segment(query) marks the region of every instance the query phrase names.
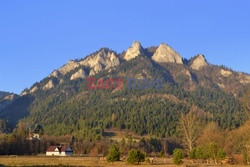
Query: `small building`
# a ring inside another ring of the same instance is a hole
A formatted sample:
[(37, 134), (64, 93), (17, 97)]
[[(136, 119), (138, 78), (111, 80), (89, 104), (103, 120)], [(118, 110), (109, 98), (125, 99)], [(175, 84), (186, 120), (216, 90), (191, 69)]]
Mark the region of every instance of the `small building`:
[(35, 125), (31, 125), (29, 128), (29, 134), (27, 138), (29, 140), (40, 140), (43, 135), (44, 131), (42, 125), (36, 124)]
[(47, 149), (46, 154), (48, 156), (71, 156), (73, 155), (73, 151), (71, 147), (67, 146), (51, 146)]

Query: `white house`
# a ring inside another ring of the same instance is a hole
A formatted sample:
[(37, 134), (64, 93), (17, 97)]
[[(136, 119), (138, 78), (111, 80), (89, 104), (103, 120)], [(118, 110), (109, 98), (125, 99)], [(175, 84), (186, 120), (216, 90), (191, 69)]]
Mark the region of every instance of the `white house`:
[(72, 151), (71, 147), (67, 146), (51, 146), (47, 149), (46, 154), (48, 156), (72, 156), (73, 154), (73, 149)]

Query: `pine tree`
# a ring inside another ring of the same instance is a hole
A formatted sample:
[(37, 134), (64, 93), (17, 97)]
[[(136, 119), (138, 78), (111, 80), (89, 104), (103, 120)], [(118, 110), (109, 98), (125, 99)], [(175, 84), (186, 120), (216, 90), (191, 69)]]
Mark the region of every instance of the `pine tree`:
[(106, 158), (108, 162), (110, 162), (119, 161), (120, 159), (120, 152), (118, 147), (116, 147), (118, 146), (114, 144), (110, 146), (112, 147), (109, 148), (109, 152)]
[(144, 162), (145, 160), (145, 155), (138, 150), (134, 149), (131, 149), (129, 152), (127, 160), (128, 163), (135, 164), (139, 164), (140, 162)]
[(175, 149), (174, 151), (174, 155), (173, 160), (174, 164), (180, 165), (179, 164), (183, 163), (182, 159), (184, 158), (184, 153), (182, 149)]

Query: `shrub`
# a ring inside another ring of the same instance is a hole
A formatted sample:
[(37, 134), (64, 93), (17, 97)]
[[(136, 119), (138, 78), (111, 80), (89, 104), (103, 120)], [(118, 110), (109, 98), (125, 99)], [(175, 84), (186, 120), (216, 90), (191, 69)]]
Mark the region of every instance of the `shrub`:
[(195, 152), (196, 159), (201, 159), (205, 160), (209, 158), (206, 148), (198, 147), (196, 149), (196, 154)]
[(194, 149), (190, 150), (189, 154), (189, 158), (192, 159), (196, 159), (196, 148), (192, 148)]
[(135, 164), (139, 164), (140, 162), (144, 162), (145, 160), (145, 155), (138, 150), (134, 149), (131, 149), (129, 152), (127, 160), (128, 163)]
[(183, 163), (182, 159), (184, 158), (184, 153), (182, 149), (175, 149), (174, 151), (174, 155), (173, 160), (174, 164), (180, 165), (179, 164)]
[(111, 145), (110, 149), (109, 147), (109, 152), (106, 158), (108, 162), (110, 162), (119, 161), (120, 159), (120, 152), (118, 147), (116, 146), (118, 145)]
[(162, 151), (160, 151), (159, 155), (161, 158), (165, 156), (164, 152)]
[(218, 159), (221, 160), (225, 158), (226, 157), (226, 153), (223, 149), (219, 149), (217, 155)]
[(249, 159), (248, 154), (246, 150), (244, 150), (243, 155), (243, 163), (246, 165), (250, 164), (249, 163)]

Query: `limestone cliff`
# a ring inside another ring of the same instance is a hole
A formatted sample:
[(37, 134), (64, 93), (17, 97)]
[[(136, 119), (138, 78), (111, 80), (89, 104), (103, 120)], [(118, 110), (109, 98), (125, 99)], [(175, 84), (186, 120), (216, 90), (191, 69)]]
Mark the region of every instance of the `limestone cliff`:
[(183, 64), (183, 62), (181, 56), (174, 50), (169, 46), (168, 45), (163, 43), (162, 45), (161, 43), (153, 55), (152, 58), (154, 61), (162, 63), (167, 62), (172, 63)]
[(54, 87), (54, 84), (52, 80), (48, 80), (50, 81), (43, 87), (44, 90), (48, 90)]
[(33, 93), (37, 91), (38, 89), (37, 85), (36, 87), (35, 85), (30, 91), (30, 93)]
[(195, 70), (199, 70), (204, 67), (208, 65), (208, 63), (207, 63), (205, 58), (204, 55), (200, 54), (199, 55), (195, 57), (190, 67)]
[(90, 56), (83, 60), (79, 62), (79, 64), (90, 68), (90, 76), (95, 74), (101, 71), (101, 70), (108, 69), (112, 67), (114, 67), (120, 64), (120, 63), (119, 59), (115, 53), (115, 52), (105, 49), (101, 49), (100, 51), (95, 54)]
[(249, 84), (250, 82), (250, 75), (248, 75), (244, 73), (240, 73), (240, 74), (238, 78), (240, 79), (240, 83), (245, 84)]
[(232, 75), (232, 72), (228, 70), (221, 69), (220, 72), (221, 75), (225, 77), (228, 77)]
[(143, 49), (141, 45), (138, 41), (134, 41), (136, 42), (133, 42), (132, 46), (127, 50), (125, 54), (124, 59), (128, 61), (136, 57), (142, 53), (143, 51)]
[(79, 70), (71, 76), (70, 80), (74, 80), (80, 78), (85, 78), (86, 76), (86, 75), (83, 69), (81, 69)]

